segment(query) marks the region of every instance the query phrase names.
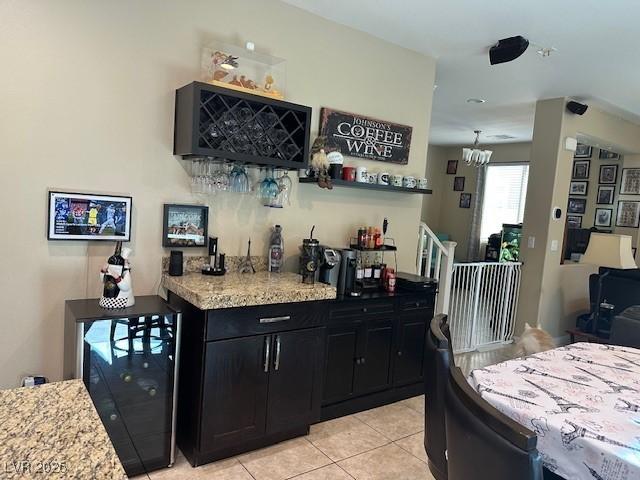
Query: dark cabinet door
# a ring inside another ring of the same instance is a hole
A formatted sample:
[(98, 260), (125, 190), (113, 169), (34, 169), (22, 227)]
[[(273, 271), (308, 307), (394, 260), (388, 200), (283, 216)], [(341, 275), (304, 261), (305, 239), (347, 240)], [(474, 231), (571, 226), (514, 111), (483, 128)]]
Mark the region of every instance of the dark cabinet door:
[(396, 355), (394, 363), (394, 369), (393, 382), (396, 386), (419, 382), (423, 380), (424, 370), (425, 340), (426, 331), (428, 323), (427, 320), (432, 318), (432, 313), (421, 312), (420, 314), (407, 314), (399, 316)]
[(356, 362), (354, 380), (354, 392), (359, 395), (386, 389), (391, 385), (391, 373), (390, 369), (393, 344), (393, 319), (370, 319), (363, 323), (359, 331), (358, 346), (358, 352)]
[(264, 435), (266, 426), (269, 358), (272, 336), (259, 335), (250, 337), (210, 342), (206, 345), (203, 394), (200, 451), (216, 450), (235, 445)]
[(319, 418), (322, 392), (321, 365), (323, 348), (324, 332), (323, 328), (308, 329), (274, 334), (273, 338), (269, 382), (267, 425), (267, 434), (306, 425), (316, 422)]
[(327, 328), (323, 396), (323, 404), (330, 404), (350, 398), (353, 394), (354, 371), (357, 358), (357, 340), (360, 323), (348, 323), (348, 324)]

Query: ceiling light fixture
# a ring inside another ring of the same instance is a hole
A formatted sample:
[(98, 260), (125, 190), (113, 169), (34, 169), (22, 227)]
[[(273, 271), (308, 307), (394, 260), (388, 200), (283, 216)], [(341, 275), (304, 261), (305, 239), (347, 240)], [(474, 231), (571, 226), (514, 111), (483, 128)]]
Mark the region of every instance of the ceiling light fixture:
[(468, 164), (467, 165), (479, 167), (483, 166), (489, 163), (491, 156), (493, 152), (490, 150), (481, 150), (479, 143), (479, 136), (481, 132), (480, 130), (474, 130), (476, 137), (472, 147), (470, 148), (463, 148), (462, 157), (463, 161)]
[(477, 98), (469, 98), (465, 101), (468, 103), (475, 104), (481, 104), (486, 102), (486, 100), (485, 99)]

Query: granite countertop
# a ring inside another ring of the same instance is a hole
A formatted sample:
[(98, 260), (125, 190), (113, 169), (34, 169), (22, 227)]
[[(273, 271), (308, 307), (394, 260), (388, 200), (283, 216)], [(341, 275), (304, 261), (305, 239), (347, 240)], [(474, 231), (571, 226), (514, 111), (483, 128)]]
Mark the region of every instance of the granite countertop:
[(161, 285), (202, 310), (237, 307), (334, 299), (336, 298), (336, 287), (317, 282), (313, 285), (303, 284), (299, 274), (291, 273), (272, 273), (260, 271), (254, 274), (229, 273), (220, 277), (202, 275), (201, 273), (189, 273), (175, 278), (164, 273)]
[(85, 387), (81, 379), (47, 384), (35, 387), (25, 387), (0, 391), (0, 477), (4, 479), (22, 478), (85, 479), (127, 479), (126, 475)]

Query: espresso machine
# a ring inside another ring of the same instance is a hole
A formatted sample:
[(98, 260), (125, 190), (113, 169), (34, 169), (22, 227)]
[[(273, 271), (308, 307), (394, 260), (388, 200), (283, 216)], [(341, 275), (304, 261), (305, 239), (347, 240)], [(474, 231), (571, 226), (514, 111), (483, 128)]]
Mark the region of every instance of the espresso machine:
[(357, 252), (352, 249), (343, 249), (340, 251), (341, 259), (337, 285), (337, 292), (338, 296), (360, 296), (361, 292), (356, 283), (357, 257)]

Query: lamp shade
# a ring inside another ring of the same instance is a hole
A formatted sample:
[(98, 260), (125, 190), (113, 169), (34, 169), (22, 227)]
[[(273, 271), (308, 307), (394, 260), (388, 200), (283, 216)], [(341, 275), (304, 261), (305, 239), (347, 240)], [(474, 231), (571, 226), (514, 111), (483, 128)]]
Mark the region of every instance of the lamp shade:
[(633, 269), (638, 268), (633, 257), (632, 248), (632, 236), (597, 233), (592, 233), (589, 242), (586, 252), (581, 258), (580, 263), (591, 264), (607, 268), (622, 269)]

